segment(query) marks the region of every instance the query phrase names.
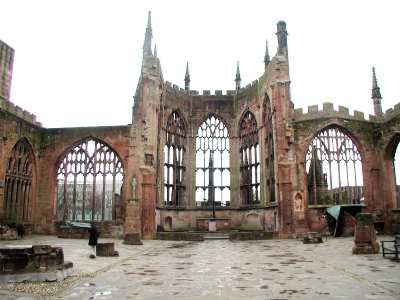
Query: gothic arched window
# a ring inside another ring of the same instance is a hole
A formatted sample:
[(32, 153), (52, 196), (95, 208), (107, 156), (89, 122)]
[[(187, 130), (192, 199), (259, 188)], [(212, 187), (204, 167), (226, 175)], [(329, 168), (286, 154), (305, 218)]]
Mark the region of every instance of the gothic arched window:
[(30, 221), (32, 216), (32, 190), (34, 166), (34, 157), (31, 147), (26, 139), (22, 139), (16, 143), (11, 152), (11, 154), (8, 160), (5, 179), (5, 201), (4, 206), (5, 218), (11, 221)]
[(170, 206), (179, 206), (183, 204), (183, 194), (185, 187), (183, 184), (184, 172), (185, 171), (184, 162), (185, 147), (184, 145), (186, 137), (186, 130), (184, 121), (178, 112), (172, 112), (167, 121), (166, 132), (166, 143), (164, 147), (164, 204)]
[(241, 120), (239, 129), (240, 147), (240, 187), (242, 204), (247, 205), (260, 204), (260, 169), (259, 146), (257, 122), (253, 114), (249, 111), (247, 111)]
[(274, 149), (273, 126), (273, 115), (270, 98), (266, 95), (263, 106), (263, 122), (265, 130), (265, 172), (266, 196), (266, 202), (276, 202), (275, 193), (275, 162)]
[(230, 182), (229, 147), (229, 136), (227, 128), (219, 118), (211, 114), (199, 127), (196, 138), (196, 206), (209, 206), (214, 203), (217, 206), (230, 206)]
[(58, 220), (68, 221), (70, 220), (79, 221), (83, 220), (94, 221), (102, 221), (115, 219), (115, 209), (116, 201), (121, 201), (121, 189), (123, 181), (123, 166), (121, 160), (115, 151), (102, 142), (96, 139), (88, 138), (76, 145), (63, 157), (59, 163), (57, 174), (58, 183), (57, 202), (57, 216)]
[(356, 146), (350, 137), (337, 127), (330, 127), (317, 134), (310, 144), (306, 156), (307, 184), (309, 197), (308, 204), (352, 204), (359, 203), (363, 195), (363, 184), (361, 156)]

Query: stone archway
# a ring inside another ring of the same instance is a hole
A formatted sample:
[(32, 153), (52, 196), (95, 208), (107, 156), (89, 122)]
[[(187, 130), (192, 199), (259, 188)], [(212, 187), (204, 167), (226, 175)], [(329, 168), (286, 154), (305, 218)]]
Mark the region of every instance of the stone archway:
[(121, 158), (112, 148), (99, 139), (93, 138), (86, 138), (76, 143), (63, 154), (58, 163), (57, 176), (57, 187), (56, 212), (58, 221), (107, 221), (116, 220), (116, 205), (120, 202), (124, 175), (124, 170)]

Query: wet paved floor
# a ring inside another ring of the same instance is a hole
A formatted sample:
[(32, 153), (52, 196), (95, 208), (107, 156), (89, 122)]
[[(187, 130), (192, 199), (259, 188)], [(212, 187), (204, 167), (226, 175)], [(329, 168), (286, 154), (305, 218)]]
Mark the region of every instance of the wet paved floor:
[[(352, 238), (344, 238), (330, 239), (322, 244), (306, 245), (297, 240), (277, 240), (234, 242), (219, 240), (199, 242), (145, 241), (143, 246), (128, 246), (115, 239), (116, 247), (120, 254), (118, 258), (97, 258), (93, 260), (88, 259), (87, 241), (81, 240), (64, 239), (48, 236), (37, 236), (30, 239), (12, 242), (20, 244), (45, 243), (63, 246), (66, 260), (73, 260), (76, 279), (72, 285), (59, 289), (57, 294), (50, 299), (238, 299), (338, 299), (383, 299), (387, 300), (400, 299), (400, 264), (384, 258), (380, 255), (350, 255), (353, 244)], [(32, 299), (34, 297), (6, 290), (4, 286), (0, 291), (0, 299)], [(103, 238), (101, 241), (111, 241)]]

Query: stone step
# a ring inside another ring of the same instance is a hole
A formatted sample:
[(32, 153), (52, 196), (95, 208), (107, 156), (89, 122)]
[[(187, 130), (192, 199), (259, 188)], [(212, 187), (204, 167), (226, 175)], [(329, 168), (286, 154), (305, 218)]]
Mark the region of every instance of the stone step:
[(214, 240), (229, 239), (229, 233), (205, 233), (203, 236), (204, 240)]

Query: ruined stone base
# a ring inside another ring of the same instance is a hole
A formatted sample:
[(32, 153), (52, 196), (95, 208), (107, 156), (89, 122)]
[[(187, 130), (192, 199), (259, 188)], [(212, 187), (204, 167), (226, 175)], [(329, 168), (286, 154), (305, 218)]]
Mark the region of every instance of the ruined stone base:
[(142, 240), (141, 242), (140, 237), (138, 233), (132, 233), (130, 234), (126, 234), (124, 237), (124, 242), (122, 243), (129, 245), (143, 245)]
[(119, 253), (115, 249), (114, 243), (98, 243), (96, 247), (96, 255), (99, 256), (110, 257), (115, 256), (119, 256)]
[(377, 254), (380, 252), (380, 248), (378, 243), (376, 242), (371, 243), (373, 244), (359, 244), (354, 246), (352, 250), (352, 254), (357, 254), (355, 255), (362, 254)]
[(72, 275), (73, 271), (73, 262), (65, 262), (59, 269), (55, 270), (39, 272), (26, 272), (12, 273), (14, 274), (8, 273), (0, 273), (0, 284), (6, 283), (27, 282), (47, 281), (51, 282), (56, 281), (61, 281), (68, 277)]

